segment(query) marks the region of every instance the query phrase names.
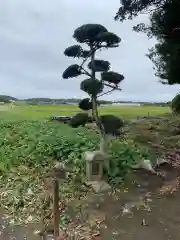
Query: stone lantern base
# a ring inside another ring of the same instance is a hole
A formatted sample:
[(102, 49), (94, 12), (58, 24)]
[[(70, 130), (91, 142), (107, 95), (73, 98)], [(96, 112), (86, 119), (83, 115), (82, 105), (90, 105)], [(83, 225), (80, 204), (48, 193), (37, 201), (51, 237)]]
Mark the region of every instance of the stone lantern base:
[(111, 187), (110, 186), (106, 181), (102, 180), (98, 181), (90, 181), (86, 182), (86, 184), (87, 186), (92, 188), (95, 193), (102, 193), (111, 191)]

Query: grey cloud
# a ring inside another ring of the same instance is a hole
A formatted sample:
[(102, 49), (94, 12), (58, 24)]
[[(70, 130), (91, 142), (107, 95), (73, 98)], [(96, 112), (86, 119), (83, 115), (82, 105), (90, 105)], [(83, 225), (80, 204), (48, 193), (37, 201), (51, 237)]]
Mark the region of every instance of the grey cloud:
[(148, 40), (145, 35), (132, 32), (132, 26), (141, 21), (148, 21), (147, 16), (143, 15), (132, 21), (127, 21), (122, 24), (113, 20), (113, 17), (119, 5), (119, 1), (114, 1), (113, 4), (108, 1), (98, 0), (79, 0), (78, 2), (73, 0), (55, 0), (51, 1), (47, 0), (2, 0), (0, 11), (0, 67), (1, 93), (23, 98), (26, 97), (80, 97), (85, 96), (83, 92), (79, 90), (80, 79), (62, 80), (62, 73), (66, 67), (75, 61), (66, 57), (62, 54), (65, 48), (74, 43), (72, 36), (74, 29), (85, 23), (99, 23), (105, 25), (109, 30), (118, 34), (122, 39), (121, 46), (117, 49), (97, 53), (99, 58), (108, 59), (112, 64), (112, 69), (125, 75), (125, 79), (122, 85), (123, 92), (118, 92), (106, 97), (110, 99), (133, 100), (151, 100), (158, 101), (169, 100), (180, 90), (180, 86), (167, 86), (161, 85), (155, 77), (150, 60), (145, 55), (150, 47), (154, 44), (155, 40)]

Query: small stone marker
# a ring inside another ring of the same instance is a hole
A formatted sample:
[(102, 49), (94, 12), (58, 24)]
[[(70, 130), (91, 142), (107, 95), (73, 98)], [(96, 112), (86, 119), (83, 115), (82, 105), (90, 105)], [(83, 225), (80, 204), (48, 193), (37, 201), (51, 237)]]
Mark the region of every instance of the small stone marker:
[(64, 164), (61, 163), (57, 163), (54, 167), (52, 171), (53, 183), (53, 216), (54, 234), (54, 239), (57, 240), (59, 239), (59, 225), (60, 217), (59, 202), (60, 198), (59, 193), (59, 183), (63, 183), (66, 180), (67, 176), (67, 169)]
[(87, 181), (86, 183), (89, 187), (90, 185), (97, 194), (98, 191), (98, 193), (107, 191), (111, 190), (111, 186), (101, 179), (103, 179), (103, 169), (104, 163), (106, 160), (106, 156), (100, 151), (93, 151), (91, 152), (89, 151), (85, 153), (84, 156), (86, 163), (86, 175)]

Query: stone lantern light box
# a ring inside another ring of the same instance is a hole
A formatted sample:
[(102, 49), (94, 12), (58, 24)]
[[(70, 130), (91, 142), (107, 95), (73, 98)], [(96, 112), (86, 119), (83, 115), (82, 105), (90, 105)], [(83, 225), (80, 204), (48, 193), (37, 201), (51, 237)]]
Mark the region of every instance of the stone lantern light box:
[(102, 180), (103, 176), (103, 170), (104, 160), (104, 155), (99, 151), (94, 151), (92, 152), (87, 152), (85, 153), (86, 169), (86, 175), (87, 181), (98, 181)]

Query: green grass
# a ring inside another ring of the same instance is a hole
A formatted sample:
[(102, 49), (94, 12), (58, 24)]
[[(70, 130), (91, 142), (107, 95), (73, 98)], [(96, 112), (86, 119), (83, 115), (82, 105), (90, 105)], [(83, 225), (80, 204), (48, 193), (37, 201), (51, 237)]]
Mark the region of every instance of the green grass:
[[(0, 106), (0, 119), (7, 119), (11, 120), (16, 119), (14, 120), (21, 119), (42, 119), (46, 118), (46, 119), (52, 116), (56, 116), (60, 115), (65, 116), (72, 116), (81, 111), (80, 110), (77, 106), (71, 105), (63, 104), (61, 105), (32, 105), (34, 106), (27, 105), (15, 106), (12, 108), (8, 105)], [(124, 119), (133, 119), (137, 117), (138, 116), (160, 116), (166, 114), (170, 112), (170, 107), (144, 106), (102, 106), (104, 107), (100, 107), (100, 114), (104, 115), (107, 114), (112, 114), (116, 116), (120, 117)]]
[(170, 108), (168, 107), (149, 106), (148, 106), (106, 106), (108, 107), (104, 107), (100, 108), (100, 113), (103, 114), (111, 114), (115, 115), (124, 119), (132, 119), (137, 117), (138, 116), (161, 116), (170, 112)]

